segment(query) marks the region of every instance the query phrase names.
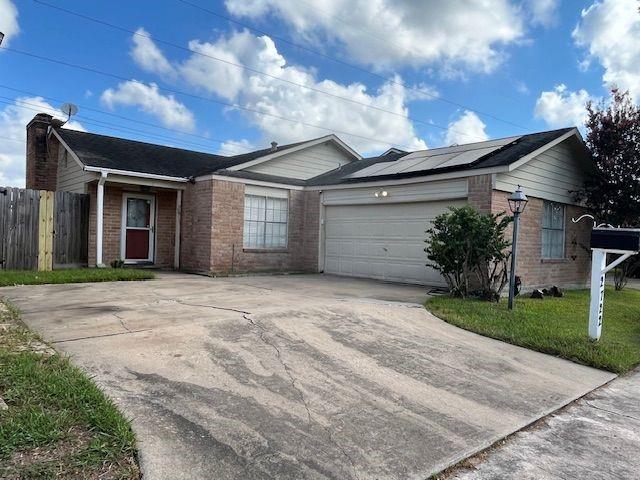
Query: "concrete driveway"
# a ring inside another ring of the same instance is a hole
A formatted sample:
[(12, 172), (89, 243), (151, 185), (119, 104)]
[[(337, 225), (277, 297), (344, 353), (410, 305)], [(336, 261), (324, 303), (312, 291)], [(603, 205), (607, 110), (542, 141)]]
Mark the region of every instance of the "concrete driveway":
[(157, 280), (146, 282), (38, 286), (0, 289), (23, 313), (24, 320), (85, 368), (132, 419), (140, 444), (142, 466), (148, 479), (214, 478), (219, 479), (423, 479), (539, 418), (611, 379), (612, 375), (466, 332), (436, 319), (419, 305), (426, 297), (422, 288), (317, 275), (215, 279), (181, 274), (161, 274)]

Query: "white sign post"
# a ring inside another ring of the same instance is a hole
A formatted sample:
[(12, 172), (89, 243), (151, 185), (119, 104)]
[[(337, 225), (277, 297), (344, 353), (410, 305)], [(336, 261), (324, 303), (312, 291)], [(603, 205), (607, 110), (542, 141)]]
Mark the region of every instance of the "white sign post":
[[(605, 283), (606, 273), (610, 271), (629, 257), (639, 252), (624, 250), (615, 250), (599, 248), (592, 248), (592, 255), (591, 285), (590, 290), (590, 305), (589, 326), (588, 330), (590, 339), (595, 340), (600, 340), (603, 318), (603, 307), (605, 288)], [(607, 266), (607, 253), (620, 254), (621, 256)]]

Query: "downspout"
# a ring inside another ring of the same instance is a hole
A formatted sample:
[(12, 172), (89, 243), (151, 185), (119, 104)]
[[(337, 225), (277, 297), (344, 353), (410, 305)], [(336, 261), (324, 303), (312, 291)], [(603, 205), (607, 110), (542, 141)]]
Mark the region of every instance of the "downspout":
[(102, 170), (98, 181), (97, 190), (96, 226), (96, 266), (99, 268), (105, 268), (103, 261), (103, 228), (104, 192), (104, 187), (108, 173)]
[(176, 190), (176, 210), (175, 214), (176, 218), (174, 247), (174, 269), (179, 271), (180, 265), (180, 252), (181, 244), (180, 246), (181, 236), (181, 223), (182, 201), (182, 190)]

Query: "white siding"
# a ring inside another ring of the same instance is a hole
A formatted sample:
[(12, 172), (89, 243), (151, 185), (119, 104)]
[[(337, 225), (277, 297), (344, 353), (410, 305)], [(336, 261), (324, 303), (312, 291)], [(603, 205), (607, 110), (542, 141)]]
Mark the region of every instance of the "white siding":
[(575, 144), (575, 139), (569, 139), (549, 149), (520, 167), (510, 172), (497, 174), (495, 188), (502, 191), (513, 192), (519, 183), (527, 195), (553, 201), (570, 204), (576, 204), (570, 191), (576, 191), (582, 186), (585, 176), (585, 169), (586, 162), (582, 152)]
[[(414, 202), (466, 198), (468, 193), (468, 183), (466, 178), (457, 179), (382, 187), (368, 187), (360, 188), (352, 187), (343, 189), (329, 190), (324, 191), (324, 205), (371, 204), (382, 204)], [(382, 190), (388, 191), (388, 196), (383, 199), (375, 198), (374, 192)]]
[(79, 193), (86, 193), (85, 188), (86, 183), (91, 181), (94, 177), (90, 172), (85, 172), (78, 164), (74, 158), (68, 153), (66, 149), (61, 146), (59, 150), (57, 181), (57, 190)]
[(335, 169), (342, 165), (351, 162), (353, 158), (338, 148), (332, 142), (327, 142), (287, 154), (283, 155), (268, 161), (249, 167), (243, 170), (259, 173), (306, 180)]

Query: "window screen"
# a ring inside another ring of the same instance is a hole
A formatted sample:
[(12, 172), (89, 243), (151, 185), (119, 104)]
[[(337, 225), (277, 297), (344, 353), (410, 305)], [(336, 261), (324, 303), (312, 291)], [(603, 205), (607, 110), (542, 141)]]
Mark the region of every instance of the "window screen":
[(245, 248), (285, 248), (287, 245), (288, 200), (284, 198), (277, 198), (252, 195), (245, 195), (244, 227), (243, 236), (243, 243)]
[(544, 201), (544, 207), (542, 229), (542, 258), (549, 259), (560, 259), (564, 258), (565, 235), (565, 209), (564, 205), (552, 202)]

